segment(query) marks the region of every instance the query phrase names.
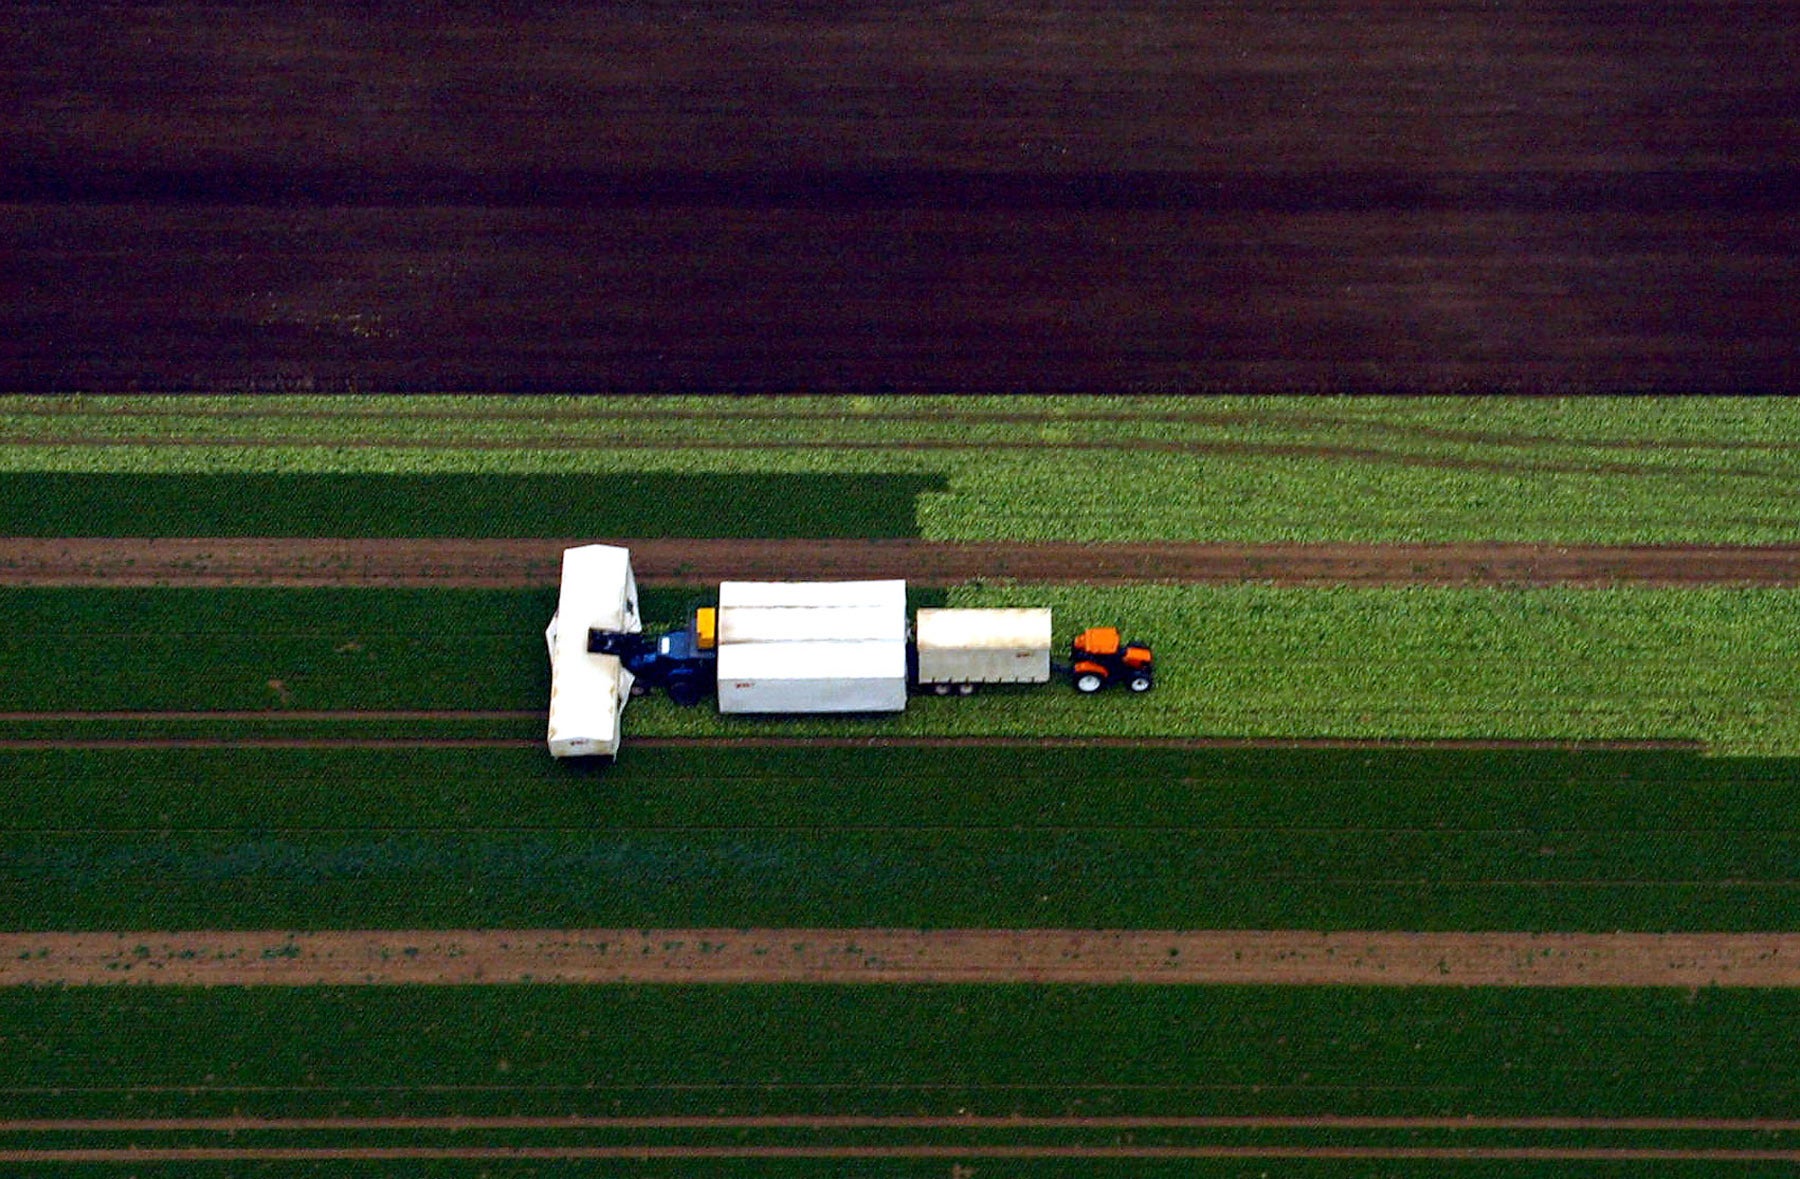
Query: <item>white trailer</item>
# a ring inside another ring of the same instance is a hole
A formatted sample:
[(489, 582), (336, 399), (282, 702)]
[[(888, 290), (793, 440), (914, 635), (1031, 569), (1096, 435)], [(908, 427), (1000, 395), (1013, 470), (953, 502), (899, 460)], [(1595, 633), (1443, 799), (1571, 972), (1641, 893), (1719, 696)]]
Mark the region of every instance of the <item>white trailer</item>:
[(971, 691), (976, 684), (1045, 684), (1051, 676), (1052, 614), (1049, 608), (955, 609), (920, 608), (916, 617), (917, 684), (946, 694), (949, 690)]
[(907, 643), (904, 580), (784, 583), (724, 582), (720, 587), (717, 621), (717, 696), (721, 713), (852, 713), (904, 711), (907, 698)]
[(558, 607), (545, 632), (551, 667), (551, 680), (547, 740), (552, 757), (615, 756), (620, 746), (622, 717), (634, 678), (617, 657), (588, 652), (589, 628), (635, 633), (641, 632), (636, 586), (627, 548), (591, 544), (565, 550)]

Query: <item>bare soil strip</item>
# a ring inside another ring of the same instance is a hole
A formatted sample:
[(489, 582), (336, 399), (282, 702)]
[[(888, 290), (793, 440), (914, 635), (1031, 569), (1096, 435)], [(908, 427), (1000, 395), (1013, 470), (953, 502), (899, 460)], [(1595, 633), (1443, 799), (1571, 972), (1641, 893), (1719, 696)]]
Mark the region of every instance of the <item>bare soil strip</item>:
[[(1563, 546), (1532, 544), (1467, 544), (951, 543), (921, 540), (663, 539), (613, 539), (632, 548), (637, 579), (647, 585), (703, 584), (726, 579), (903, 577), (923, 585), (1002, 579), (1092, 584), (1161, 582), (1207, 584), (1341, 585), (1800, 586), (1800, 546)], [(562, 549), (588, 539), (0, 538), (0, 586), (437, 586), (491, 588), (540, 587), (558, 584)]]
[(0, 1150), (0, 1162), (37, 1163), (106, 1163), (377, 1160), (750, 1159), (1160, 1159), (1236, 1158), (1251, 1159), (1463, 1160), (1800, 1162), (1800, 1149), (1677, 1148), (1280, 1146), (1025, 1145), (783, 1146), (624, 1145), (620, 1146), (466, 1147), (145, 1147)]
[(1048, 930), (749, 929), (588, 930), (210, 931), (0, 934), (0, 986), (137, 984), (211, 986), (719, 983), (1009, 983), (1629, 987), (1800, 987), (1800, 932), (1729, 934)]

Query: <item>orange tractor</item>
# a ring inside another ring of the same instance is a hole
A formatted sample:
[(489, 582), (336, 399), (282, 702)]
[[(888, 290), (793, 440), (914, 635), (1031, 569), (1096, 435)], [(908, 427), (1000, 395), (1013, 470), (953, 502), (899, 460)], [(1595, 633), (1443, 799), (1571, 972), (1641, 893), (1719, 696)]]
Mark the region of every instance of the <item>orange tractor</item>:
[(1089, 628), (1075, 636), (1072, 643), (1072, 676), (1074, 685), (1081, 693), (1095, 693), (1114, 681), (1122, 682), (1134, 692), (1145, 692), (1154, 684), (1153, 653), (1147, 645), (1122, 640), (1119, 629), (1111, 627)]

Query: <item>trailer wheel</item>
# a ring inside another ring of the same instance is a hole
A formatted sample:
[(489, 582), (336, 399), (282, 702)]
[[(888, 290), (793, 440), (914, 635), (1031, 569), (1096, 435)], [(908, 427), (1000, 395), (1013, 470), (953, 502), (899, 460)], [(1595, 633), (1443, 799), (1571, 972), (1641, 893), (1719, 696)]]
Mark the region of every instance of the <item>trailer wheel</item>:
[(1098, 673), (1089, 671), (1080, 674), (1075, 677), (1074, 685), (1077, 690), (1085, 694), (1091, 694), (1099, 691), (1105, 685), (1105, 678)]
[(951, 685), (947, 683), (938, 683), (931, 686), (934, 693), (939, 696), (948, 696), (951, 692)]
[(965, 697), (973, 694), (977, 687), (971, 683), (957, 685), (957, 690), (958, 694)]
[(1148, 691), (1153, 685), (1152, 677), (1147, 674), (1139, 673), (1132, 676), (1128, 682), (1128, 686), (1132, 692), (1137, 693)]

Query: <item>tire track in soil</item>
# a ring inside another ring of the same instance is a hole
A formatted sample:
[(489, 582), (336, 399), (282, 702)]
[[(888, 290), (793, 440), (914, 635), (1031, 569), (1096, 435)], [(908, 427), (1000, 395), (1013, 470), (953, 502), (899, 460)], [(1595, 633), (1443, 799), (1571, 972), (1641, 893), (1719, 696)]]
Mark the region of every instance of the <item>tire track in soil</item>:
[[(906, 539), (880, 540), (613, 538), (630, 549), (640, 585), (693, 585), (733, 579), (834, 578), (905, 578), (918, 585), (948, 585), (984, 580), (1110, 585), (1141, 583), (1397, 586), (1800, 586), (1800, 546), (1568, 546), (1509, 543), (1379, 544), (1289, 544), (1004, 542), (959, 543)], [(559, 582), (562, 549), (594, 540), (577, 538), (427, 539), (413, 538), (0, 538), (0, 586), (334, 586), (488, 588), (552, 587)]]
[(1022, 929), (700, 929), (242, 931), (0, 932), (0, 986), (338, 986), (567, 984), (982, 984), (1615, 987), (1800, 987), (1800, 933), (1580, 933), (1236, 930), (1206, 931)]
[(1621, 1161), (1800, 1162), (1800, 1150), (1776, 1149), (1605, 1147), (1488, 1147), (1060, 1145), (734, 1146), (627, 1145), (623, 1146), (466, 1147), (145, 1147), (0, 1150), (0, 1162), (39, 1163), (100, 1163), (400, 1160), (498, 1160), (803, 1159), (959, 1159), (990, 1160), (1064, 1159), (1278, 1159), (1556, 1161)]

